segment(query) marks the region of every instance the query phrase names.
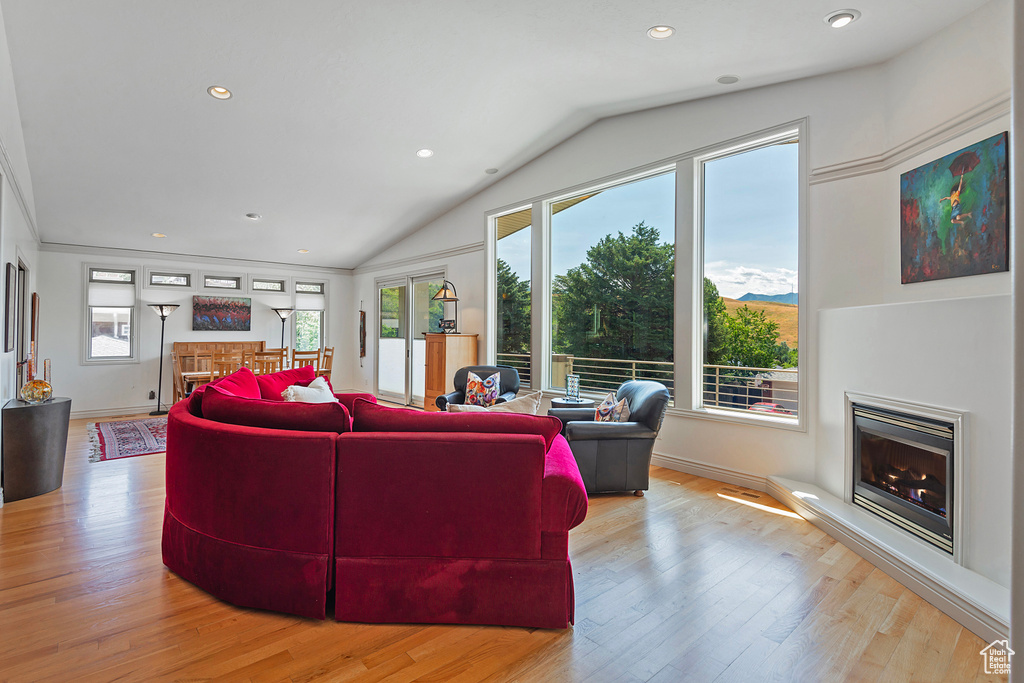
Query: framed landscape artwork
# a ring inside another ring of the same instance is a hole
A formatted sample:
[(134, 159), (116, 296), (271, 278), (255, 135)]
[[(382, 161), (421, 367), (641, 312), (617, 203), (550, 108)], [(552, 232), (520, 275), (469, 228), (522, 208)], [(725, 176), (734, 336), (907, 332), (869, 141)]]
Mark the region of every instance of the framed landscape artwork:
[(193, 307), (192, 330), (197, 331), (249, 331), (251, 323), (251, 299), (242, 297), (212, 297), (195, 295), (193, 299)]
[(1008, 205), (1009, 193), (1007, 155), (1008, 134), (1004, 132), (902, 174), (900, 193), (901, 280), (902, 284), (1007, 271), (1009, 267), (1008, 254)]

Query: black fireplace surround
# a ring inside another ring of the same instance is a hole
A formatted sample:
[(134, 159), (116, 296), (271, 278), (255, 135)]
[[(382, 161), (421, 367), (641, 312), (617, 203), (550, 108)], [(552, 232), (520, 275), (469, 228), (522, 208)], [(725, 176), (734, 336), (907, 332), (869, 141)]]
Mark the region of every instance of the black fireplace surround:
[(953, 424), (881, 408), (853, 404), (854, 503), (873, 512), (948, 553), (953, 551), (952, 515), (953, 511), (953, 463), (954, 455)]

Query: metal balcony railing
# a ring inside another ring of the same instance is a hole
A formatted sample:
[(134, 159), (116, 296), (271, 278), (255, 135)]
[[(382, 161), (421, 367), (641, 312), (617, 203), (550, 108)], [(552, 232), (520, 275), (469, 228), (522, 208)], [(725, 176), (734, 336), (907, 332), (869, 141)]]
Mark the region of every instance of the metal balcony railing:
[[(703, 407), (744, 412), (757, 412), (796, 419), (798, 410), (798, 370), (793, 368), (742, 367), (718, 365), (704, 365), (703, 370), (701, 393)], [(601, 393), (613, 391), (622, 383), (631, 379), (646, 379), (660, 382), (666, 386), (675, 402), (674, 364), (670, 362), (579, 357), (566, 354), (552, 354), (552, 386), (564, 387), (566, 374), (580, 375), (580, 390)], [(498, 353), (496, 362), (518, 368), (522, 388), (531, 387), (531, 359), (529, 354), (512, 354)]]

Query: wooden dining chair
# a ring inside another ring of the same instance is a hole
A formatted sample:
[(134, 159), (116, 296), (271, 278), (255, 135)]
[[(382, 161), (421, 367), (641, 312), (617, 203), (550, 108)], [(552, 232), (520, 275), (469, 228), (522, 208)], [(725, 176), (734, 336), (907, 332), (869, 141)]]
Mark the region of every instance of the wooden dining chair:
[(319, 349), (308, 351), (302, 351), (294, 350), (292, 353), (292, 361), (291, 368), (296, 368), (308, 366), (312, 366), (315, 371), (319, 369), (320, 361), (320, 353)]
[(185, 383), (182, 373), (183, 371), (179, 359), (178, 354), (172, 351), (171, 353), (172, 367), (173, 391), (173, 402), (176, 403), (186, 397)]
[(244, 364), (245, 356), (241, 351), (223, 351), (213, 353), (211, 359), (211, 381), (215, 380), (230, 374), (236, 371)]
[(192, 355), (188, 364), (188, 368), (185, 372), (185, 390), (188, 392), (213, 380), (212, 369), (212, 352), (206, 351), (196, 351)]
[(316, 372), (317, 376), (324, 376), (330, 381), (334, 352), (334, 347), (324, 347), (322, 351), (319, 367)]
[(265, 348), (263, 352), (271, 353), (270, 352), (276, 353), (280, 353), (282, 357), (282, 370), (287, 368), (290, 355), (289, 347), (286, 346), (281, 348)]
[(254, 373), (258, 375), (276, 372), (283, 370), (284, 362), (284, 349), (273, 349), (271, 350), (259, 351), (255, 352), (251, 367)]

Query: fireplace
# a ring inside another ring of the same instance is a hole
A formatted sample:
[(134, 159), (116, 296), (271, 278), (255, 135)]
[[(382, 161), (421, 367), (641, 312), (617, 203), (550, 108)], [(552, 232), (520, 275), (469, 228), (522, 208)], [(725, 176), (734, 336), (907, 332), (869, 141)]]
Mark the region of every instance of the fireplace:
[(853, 503), (869, 510), (944, 551), (953, 554), (954, 472), (954, 423), (878, 407), (852, 403), (853, 431)]

